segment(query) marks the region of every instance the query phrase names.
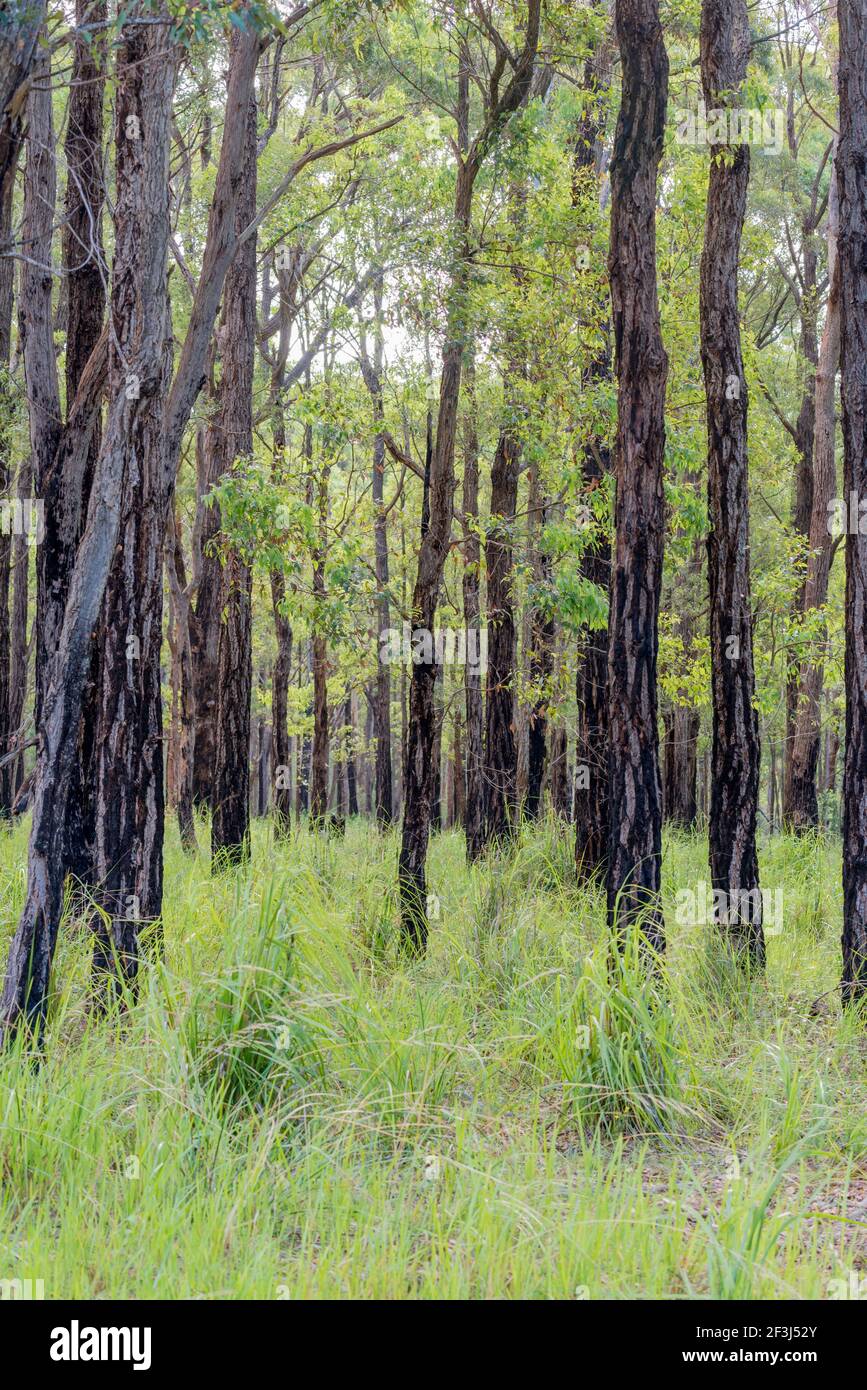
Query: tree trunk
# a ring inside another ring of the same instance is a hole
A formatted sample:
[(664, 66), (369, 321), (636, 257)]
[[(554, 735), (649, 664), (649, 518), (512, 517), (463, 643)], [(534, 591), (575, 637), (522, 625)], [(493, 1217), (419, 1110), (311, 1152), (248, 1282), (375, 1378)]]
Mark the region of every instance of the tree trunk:
[[(518, 817), (516, 715), (516, 635), (513, 589), (513, 536), (516, 515), (521, 454), (519, 423), (522, 412), (519, 383), (526, 372), (515, 326), (509, 323), (506, 333), (508, 360), (504, 373), (504, 416), (491, 469), (490, 516), (486, 542), (488, 669), (485, 708), (486, 720), (485, 759), (486, 807), (485, 833), (488, 843), (497, 844), (508, 840), (515, 832)], [(525, 226), (526, 197), (524, 188), (514, 184), (510, 190), (510, 211), (515, 243), (519, 241)], [(516, 249), (511, 273), (516, 288), (520, 293), (521, 280)]]
[(271, 590), (277, 649), (272, 678), (272, 734), (275, 770), (274, 805), (275, 829), (278, 837), (287, 838), (291, 828), (290, 745), (288, 730), (288, 690), (291, 666), (293, 635), (291, 626), (285, 613), (285, 582), (281, 572), (273, 571), (271, 575)]
[(193, 767), (195, 732), (193, 670), (190, 636), (190, 608), (179, 520), (175, 516), (172, 533), (166, 539), (166, 568), (175, 626), (178, 674), (178, 740), (176, 750), (176, 802), (180, 839), (184, 850), (195, 854), (197, 847), (195, 828), (193, 794)]
[[(4, 504), (11, 500), (14, 480), (14, 470), (12, 462), (12, 432), (10, 424), (13, 401), (13, 392), (9, 376), (14, 280), (14, 260), (3, 255), (0, 259), (0, 495)], [(0, 532), (0, 758), (6, 758), (12, 752), (17, 726), (12, 720), (10, 605), (10, 586), (14, 545), (10, 530), (4, 526)], [(14, 760), (0, 765), (0, 820), (7, 820), (11, 815), (14, 798)], [(0, 249), (7, 243), (10, 234), (12, 205), (12, 184), (10, 180), (7, 195), (0, 204)]]
[[(63, 255), (67, 301), (66, 363), (66, 401), (73, 402), (88, 364), (101, 336), (105, 306), (105, 260), (102, 242), (103, 172), (103, 110), (105, 79), (105, 38), (98, 28), (107, 20), (106, 0), (76, 0), (76, 23), (81, 26), (97, 26), (86, 42), (80, 35), (75, 41), (65, 149), (67, 169)], [(95, 881), (95, 762), (94, 735), (97, 719), (101, 641), (95, 641), (79, 732), (79, 755), (74, 774), (78, 784), (72, 796), (65, 851), (67, 871), (86, 884)], [(79, 496), (74, 503), (80, 517), (75, 541), (80, 543), (100, 444), (101, 424), (97, 417), (84, 463)], [(68, 571), (62, 594), (64, 605), (75, 554), (69, 551), (66, 558)]]
[(464, 472), (463, 483), (464, 545), (464, 566), (462, 580), (464, 618), (468, 655), (464, 673), (466, 714), (466, 795), (464, 817), (467, 859), (471, 863), (478, 859), (484, 847), (484, 815), (485, 797), (483, 744), (484, 717), (481, 662), (468, 660), (470, 651), (480, 657), (481, 627), (480, 576), (481, 554), (478, 526), (479, 457), (475, 391), (475, 368), (472, 347), (468, 347), (466, 370), (466, 409), (463, 428)]
[[(840, 124), (836, 171), (839, 200), (839, 241), (841, 328), (841, 388), (844, 459), (844, 497), (862, 503), (867, 496), (867, 204), (867, 15), (861, 0), (838, 0), (840, 50), (839, 65)], [(843, 783), (843, 962), (842, 995), (845, 1005), (859, 1000), (867, 991), (867, 536), (850, 523), (846, 537), (845, 667), (846, 719)]]
[[(390, 624), (388, 543), (384, 495), (385, 447), (383, 434), (384, 414), (382, 379), (383, 365), (382, 297), (382, 275), (375, 280), (374, 303), (374, 358), (372, 367), (365, 373), (373, 405), (374, 419), (379, 428), (374, 440), (372, 476), (372, 498), (374, 509), (375, 576), (377, 589), (376, 606), (380, 643)], [(377, 824), (384, 829), (392, 823), (393, 814), (392, 758), (391, 753), (391, 695), (390, 666), (385, 660), (378, 663), (374, 709), (376, 748), (376, 768), (375, 775)]]
[[(741, 353), (738, 301), (738, 262), (750, 167), (748, 145), (712, 145), (700, 292), (701, 349), (707, 399), (710, 629), (713, 715), (711, 800), (709, 834), (711, 884), (715, 894), (725, 894), (715, 916), (734, 946), (760, 967), (765, 954), (756, 841), (760, 756), (752, 643), (752, 616), (750, 596), (747, 437), (747, 393)], [(737, 100), (749, 57), (749, 27), (745, 0), (704, 0), (701, 29), (701, 56), (704, 96), (709, 110)]]
[(222, 566), (217, 544), (221, 523), (219, 503), (205, 500), (219, 479), (220, 453), (212, 424), (198, 430), (196, 444), (197, 480), (197, 507), (193, 541), (195, 556), (194, 570), (197, 576), (195, 602), (191, 615), (191, 641), (193, 658), (195, 703), (194, 798), (196, 805), (209, 808), (212, 802), (218, 690), (220, 620), (220, 605), (222, 594)]
[(535, 582), (542, 596), (533, 607), (530, 619), (530, 679), (534, 694), (534, 702), (529, 714), (527, 791), (525, 810), (529, 819), (537, 819), (541, 812), (542, 790), (546, 764), (548, 723), (547, 714), (553, 665), (555, 630), (554, 620), (544, 600), (544, 591), (551, 578), (550, 560), (543, 552), (543, 535), (547, 517), (547, 503), (540, 490), (537, 465), (533, 465), (530, 476), (530, 496), (528, 525), (531, 557)]
[[(454, 486), (454, 450), (464, 346), (466, 342), (470, 261), (469, 235), (474, 183), (481, 164), (508, 117), (524, 103), (529, 93), (538, 42), (540, 17), (540, 0), (528, 0), (525, 39), (507, 86), (488, 109), (482, 129), (469, 145), (469, 65), (465, 47), (461, 47), (458, 110), (458, 156), (453, 219), (454, 257), (449, 283), (446, 334), (443, 352), (436, 439), (430, 471), (430, 519), (421, 544), (411, 607), (413, 624), (434, 635), (434, 617), (450, 540)], [(398, 871), (403, 941), (411, 950), (425, 951), (428, 933), (426, 863), (431, 818), (432, 760), (435, 738), (434, 693), (436, 666), (434, 662), (413, 664), (410, 686), (403, 796), (404, 809)]]
[[(231, 546), (224, 564), (218, 651), (218, 695), (213, 772), (212, 863), (216, 869), (246, 860), (249, 856), (250, 764), (249, 756), (252, 677), (252, 569), (244, 556)], [(219, 388), (219, 411), (214, 442), (219, 452), (218, 472), (223, 478), (253, 452), (253, 384), (256, 319), (257, 263), (255, 234), (242, 242), (226, 278), (220, 336), (222, 347), (222, 367)], [(246, 114), (247, 128), (244, 155), (244, 173), (235, 213), (236, 232), (239, 236), (256, 212), (257, 108), (255, 93), (251, 91)]]
[(565, 726), (557, 725), (551, 731), (550, 739), (549, 780), (549, 791), (552, 811), (563, 820), (568, 822), (572, 817), (572, 798), (570, 794), (568, 770), (568, 734)]
[[(575, 778), (569, 805), (575, 820), (575, 862), (579, 881), (603, 877), (607, 867), (609, 827), (608, 783), (608, 632), (583, 625), (579, 636), (576, 678), (577, 729)], [(586, 195), (588, 181), (594, 199), (602, 171), (601, 143), (604, 132), (606, 99), (610, 83), (608, 39), (601, 40), (585, 67), (585, 107), (577, 129), (573, 163), (572, 201), (577, 207)], [(606, 528), (597, 525), (591, 543), (585, 546), (580, 559), (581, 576), (608, 595), (611, 579), (611, 547)], [(611, 469), (611, 452), (605, 438), (591, 439), (583, 451), (582, 472), (585, 494), (594, 492)], [(592, 363), (588, 372), (590, 383), (606, 382), (611, 377), (610, 324), (604, 324), (605, 344)], [(551, 794), (562, 783), (555, 768)]]
[[(840, 353), (840, 330), (839, 273), (836, 248), (838, 213), (836, 182), (832, 160), (831, 184), (828, 207), (828, 268), (830, 288), (815, 380), (815, 413), (812, 506), (809, 535), (809, 553), (803, 600), (803, 613), (823, 606), (827, 599), (833, 541), (829, 526), (830, 509), (836, 490), (835, 433), (835, 382)], [(819, 820), (816, 781), (821, 731), (821, 699), (824, 671), (822, 658), (804, 661), (798, 682), (791, 750), (790, 791), (786, 822), (798, 833), (817, 826)], [(819, 640), (824, 645), (824, 632)]]
[[(14, 595), (11, 619), (10, 650), (10, 680), (8, 724), (11, 736), (19, 748), (25, 740), (22, 727), (28, 680), (28, 648), (27, 631), (29, 604), (29, 562), (30, 546), (24, 533), (15, 537), (13, 548), (12, 567), (14, 578)], [(30, 497), (32, 493), (32, 463), (29, 454), (20, 464), (17, 488), (19, 500)], [(22, 752), (10, 766), (12, 770), (11, 789), (14, 809), (15, 800), (24, 781), (24, 756)]]
[(23, 263), (20, 296), (20, 318), (33, 465), (34, 495), (43, 501), (44, 534), (37, 550), (37, 608), (35, 722), (39, 729), (51, 663), (58, 645), (71, 566), (78, 534), (61, 510), (59, 491), (62, 481), (53, 466), (61, 438), (61, 405), (53, 336), (53, 306), (52, 241), (56, 196), (55, 138), (53, 126), (50, 67), (44, 61), (35, 74), (27, 97), (28, 131), (24, 189)]
[(25, 84), (38, 57), (38, 39), (47, 7), (43, 0), (31, 0), (30, 3), (4, 6), (3, 24), (0, 28), (0, 206), (5, 206), (11, 192), (21, 136), (22, 117), (24, 113)]
[[(312, 825), (321, 828), (325, 819), (328, 801), (329, 721), (327, 688), (328, 668), (327, 636), (316, 628), (323, 622), (321, 608), (326, 596), (325, 572), (329, 499), (329, 466), (323, 463), (318, 482), (319, 537), (313, 564), (313, 593), (319, 609), (314, 617), (313, 652), (313, 683), (314, 691), (313, 708), (314, 726), (311, 759), (310, 794), (310, 817)], [(312, 436), (309, 444), (312, 450)]]
[(622, 65), (622, 94), (611, 167), (611, 233), (609, 258), (618, 396), (615, 532), (612, 560), (608, 666), (609, 736), (609, 842), (607, 892), (609, 926), (619, 931), (635, 918), (654, 949), (664, 949), (664, 928), (660, 897), (662, 805), (657, 724), (658, 613), (662, 574), (664, 535), (663, 465), (665, 440), (664, 407), (668, 361), (661, 340), (656, 280), (655, 214), (657, 175), (664, 137), (668, 83), (668, 63), (656, 0), (616, 0), (615, 20)]
[[(663, 722), (665, 733), (663, 754), (664, 814), (666, 821), (688, 830), (694, 825), (697, 812), (696, 789), (697, 757), (697, 743), (700, 727), (700, 715), (687, 704), (688, 691), (679, 690), (674, 704), (666, 711)], [(685, 663), (694, 659), (694, 614), (700, 605), (701, 543), (696, 540), (689, 561), (678, 567), (671, 588), (671, 611), (678, 616), (678, 631)], [(697, 483), (695, 475), (687, 475), (689, 483)]]
[(700, 726), (700, 718), (697, 712), (688, 707), (675, 704), (667, 711), (664, 721), (665, 734), (663, 752), (664, 780), (664, 810), (666, 820), (680, 828), (689, 829), (694, 826), (697, 812), (696, 788), (697, 770), (697, 744)]
[[(34, 786), (26, 900), (11, 947), (0, 1012), (7, 1037), (24, 1021), (31, 1031), (41, 1033), (46, 1017), (50, 971), (60, 916), (63, 881), (62, 843), (67, 818), (84, 688), (90, 664), (91, 636), (103, 599), (121, 525), (121, 512), (135, 467), (146, 467), (150, 454), (159, 452), (165, 360), (166, 260), (169, 229), (168, 182), (171, 107), (175, 70), (168, 25), (131, 24), (121, 29), (116, 90), (116, 151), (115, 237), (111, 307), (112, 331), (109, 343), (109, 410), (93, 486), (87, 523), (73, 571), (65, 619), (45, 701)], [(138, 392), (129, 389), (131, 375), (138, 381)]]

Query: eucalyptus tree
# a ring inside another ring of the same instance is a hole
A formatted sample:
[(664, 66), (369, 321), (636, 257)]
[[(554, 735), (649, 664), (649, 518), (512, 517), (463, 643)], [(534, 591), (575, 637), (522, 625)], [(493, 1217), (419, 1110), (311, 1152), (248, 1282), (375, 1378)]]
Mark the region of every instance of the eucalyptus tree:
[(664, 136), (668, 87), (668, 61), (656, 0), (615, 0), (615, 27), (621, 59), (622, 92), (611, 165), (611, 221), (609, 263), (616, 376), (618, 385), (614, 543), (612, 548), (608, 652), (609, 832), (607, 898), (609, 924), (619, 932), (635, 919), (655, 950), (664, 948), (664, 927), (660, 896), (662, 803), (657, 722), (658, 617), (662, 574), (664, 535), (663, 463), (665, 443), (664, 403), (668, 361), (661, 339), (656, 273), (656, 208), (657, 176)]
[[(838, 0), (840, 118), (836, 170), (839, 198), (839, 239), (841, 334), (841, 386), (845, 498), (862, 504), (867, 494), (867, 201), (867, 25), (867, 12), (861, 0)], [(846, 726), (843, 789), (843, 1000), (848, 1004), (863, 998), (867, 989), (867, 537), (850, 524), (846, 536), (845, 654)]]
[[(747, 391), (741, 350), (738, 302), (738, 265), (750, 170), (750, 148), (727, 135), (712, 144), (700, 292), (701, 348), (707, 403), (708, 457), (708, 565), (712, 678), (713, 730), (709, 840), (711, 884), (721, 906), (716, 916), (737, 949), (761, 966), (765, 955), (756, 837), (760, 755), (755, 692), (750, 585), (747, 438)], [(701, 27), (701, 70), (706, 108), (728, 112), (738, 100), (751, 51), (746, 0), (704, 0)]]

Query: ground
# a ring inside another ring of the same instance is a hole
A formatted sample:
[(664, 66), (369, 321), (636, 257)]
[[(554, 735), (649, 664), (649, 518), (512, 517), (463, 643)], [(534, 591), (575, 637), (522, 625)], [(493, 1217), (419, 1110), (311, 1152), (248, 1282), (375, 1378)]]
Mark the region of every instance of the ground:
[[(88, 934), (83, 922), (67, 918), (58, 950), (50, 1038), (41, 1068), (15, 1050), (0, 1061), (0, 1278), (43, 1280), (45, 1298), (636, 1298), (853, 1296), (867, 1258), (867, 1029), (839, 1009), (840, 866), (837, 840), (775, 838), (762, 844), (761, 879), (780, 915), (764, 979), (746, 980), (719, 949), (713, 927), (684, 920), (707, 875), (703, 836), (668, 836), (663, 857), (669, 951), (660, 979), (651, 985), (631, 952), (618, 978), (609, 972), (602, 897), (575, 884), (569, 829), (549, 821), (525, 833), (515, 853), (469, 871), (459, 833), (439, 834), (431, 846), (432, 933), (427, 960), (404, 962), (396, 949), (396, 837), (360, 821), (327, 842), (302, 832), (276, 845), (270, 823), (255, 823), (251, 870), (213, 879), (205, 853), (186, 858), (173, 832), (167, 844), (165, 958), (145, 969), (138, 1005), (107, 1020), (88, 1012)], [(3, 956), (26, 885), (26, 826), (1, 840)]]

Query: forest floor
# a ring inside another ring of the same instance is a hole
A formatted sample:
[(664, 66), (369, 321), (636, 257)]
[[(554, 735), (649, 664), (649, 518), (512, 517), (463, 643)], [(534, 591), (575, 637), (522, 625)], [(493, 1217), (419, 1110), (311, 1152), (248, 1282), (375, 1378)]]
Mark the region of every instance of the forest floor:
[[(165, 961), (144, 971), (140, 1002), (126, 1015), (97, 1019), (88, 1010), (89, 933), (68, 919), (59, 944), (48, 1056), (39, 1070), (16, 1049), (0, 1060), (0, 1278), (42, 1279), (46, 1298), (838, 1297), (867, 1263), (867, 1030), (839, 1013), (840, 894), (838, 842), (777, 837), (762, 844), (761, 879), (782, 912), (764, 978), (745, 980), (719, 949), (713, 928), (680, 920), (706, 878), (706, 842), (700, 835), (666, 837), (664, 872), (669, 951), (660, 983), (648, 986), (628, 957), (618, 979), (609, 975), (602, 897), (575, 886), (570, 832), (547, 822), (524, 834), (516, 853), (469, 872), (458, 833), (439, 834), (430, 849), (430, 888), (438, 895), (428, 957), (408, 963), (398, 955), (394, 887), (397, 839), (359, 821), (327, 842), (302, 832), (275, 846), (270, 823), (256, 822), (251, 870), (212, 879), (206, 854), (184, 857), (173, 830), (166, 851)], [(26, 828), (21, 826), (0, 845), (0, 947), (3, 957), (25, 889)]]

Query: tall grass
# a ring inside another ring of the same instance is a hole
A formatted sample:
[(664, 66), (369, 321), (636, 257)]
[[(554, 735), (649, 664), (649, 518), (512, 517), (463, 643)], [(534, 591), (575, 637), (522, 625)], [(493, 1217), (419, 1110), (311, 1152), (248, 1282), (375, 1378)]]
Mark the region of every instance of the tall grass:
[[(699, 835), (667, 839), (664, 868), (668, 945), (664, 965), (649, 975), (635, 942), (612, 961), (600, 892), (574, 883), (569, 832), (552, 820), (523, 831), (513, 850), (468, 870), (460, 835), (448, 831), (432, 841), (429, 879), (440, 903), (426, 960), (409, 963), (398, 951), (394, 887), (397, 839), (359, 821), (341, 839), (322, 842), (301, 829), (282, 845), (257, 821), (250, 869), (211, 877), (206, 857), (187, 858), (170, 834), (166, 865), (165, 959), (145, 967), (139, 1001), (128, 1014), (93, 1015), (88, 1006), (89, 942), (85, 926), (69, 916), (60, 935), (46, 1060), (38, 1070), (18, 1047), (0, 1059), (0, 1278), (43, 1279), (47, 1297), (740, 1297), (823, 1296), (831, 1280), (866, 1261), (867, 1034), (837, 1010), (839, 852), (834, 842), (773, 839), (763, 847), (762, 882), (784, 887), (784, 929), (770, 940), (767, 975), (748, 980), (732, 966), (712, 928), (681, 925), (674, 909), (677, 892), (706, 878), (706, 844)], [(25, 828), (0, 841), (3, 951), (24, 892)]]

